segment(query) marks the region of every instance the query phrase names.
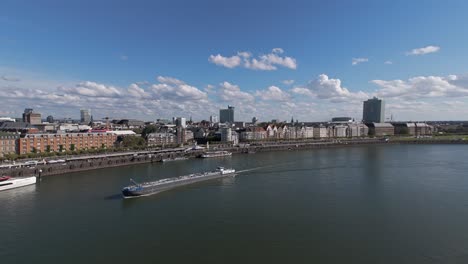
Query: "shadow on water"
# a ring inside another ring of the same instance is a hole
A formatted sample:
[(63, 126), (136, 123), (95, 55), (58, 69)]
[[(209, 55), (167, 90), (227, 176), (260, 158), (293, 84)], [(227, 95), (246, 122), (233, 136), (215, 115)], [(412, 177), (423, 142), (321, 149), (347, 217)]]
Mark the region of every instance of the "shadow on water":
[(123, 198), (121, 193), (117, 194), (114, 194), (104, 197), (105, 200), (119, 200), (123, 199)]

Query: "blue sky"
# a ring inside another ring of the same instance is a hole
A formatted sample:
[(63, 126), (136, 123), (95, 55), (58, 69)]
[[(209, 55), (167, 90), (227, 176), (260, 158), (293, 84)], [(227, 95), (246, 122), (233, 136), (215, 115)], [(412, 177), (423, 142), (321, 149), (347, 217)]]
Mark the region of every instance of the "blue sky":
[(378, 96), (387, 101), (387, 115), (402, 120), (431, 120), (464, 119), (468, 111), (468, 55), (466, 49), (468, 45), (466, 1), (95, 1), (5, 1), (0, 7), (0, 96), (5, 103), (0, 106), (0, 115), (19, 116), (25, 107), (32, 107), (45, 115), (51, 114), (58, 117), (77, 117), (81, 108), (91, 108), (96, 116), (133, 117), (149, 120), (175, 116), (192, 116), (196, 119), (206, 119), (227, 104), (236, 105), (238, 119), (248, 120), (255, 116), (262, 120), (295, 118), (306, 121), (325, 121), (334, 116), (347, 115), (361, 119), (362, 101), (371, 96)]

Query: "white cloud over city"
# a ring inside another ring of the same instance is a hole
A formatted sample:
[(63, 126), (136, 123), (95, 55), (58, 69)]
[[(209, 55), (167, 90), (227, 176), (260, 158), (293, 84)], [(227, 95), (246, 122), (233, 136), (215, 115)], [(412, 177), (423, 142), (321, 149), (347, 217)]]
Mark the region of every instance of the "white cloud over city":
[(384, 99), (387, 103), (387, 114), (401, 119), (426, 120), (452, 117), (456, 119), (468, 114), (468, 75), (424, 76), (417, 76), (406, 79), (377, 79), (369, 81), (370, 89), (360, 90), (348, 86), (345, 80), (324, 73), (310, 78), (306, 83), (284, 82), (280, 81), (280, 85), (268, 85), (261, 87), (245, 87), (228, 80), (199, 87), (180, 78), (169, 76), (157, 76), (151, 81), (136, 81), (126, 86), (120, 86), (92, 81), (48, 80), (45, 76), (17, 73), (4, 76), (15, 76), (15, 81), (0, 79), (0, 97), (3, 104), (0, 107), (0, 115), (19, 117), (24, 109), (30, 107), (46, 116), (50, 114), (59, 117), (77, 117), (80, 108), (91, 108), (96, 119), (106, 116), (117, 118), (138, 118), (146, 120), (176, 116), (192, 116), (196, 120), (208, 119), (210, 115), (219, 115), (219, 108), (225, 108), (228, 104), (236, 107), (236, 118), (249, 121), (254, 115), (261, 120), (277, 119), (288, 120), (293, 116), (301, 121), (325, 121), (334, 116), (350, 116), (360, 120), (362, 113), (362, 101), (374, 96)]
[(297, 69), (297, 64), (296, 59), (288, 56), (283, 56), (284, 50), (280, 48), (273, 48), (270, 53), (266, 54), (260, 54), (254, 57), (250, 52), (243, 51), (239, 52), (235, 55), (228, 56), (224, 56), (220, 54), (212, 55), (209, 56), (208, 61), (216, 65), (228, 68), (242, 67), (247, 69), (263, 71), (271, 71), (276, 70), (280, 67), (288, 68), (293, 70)]

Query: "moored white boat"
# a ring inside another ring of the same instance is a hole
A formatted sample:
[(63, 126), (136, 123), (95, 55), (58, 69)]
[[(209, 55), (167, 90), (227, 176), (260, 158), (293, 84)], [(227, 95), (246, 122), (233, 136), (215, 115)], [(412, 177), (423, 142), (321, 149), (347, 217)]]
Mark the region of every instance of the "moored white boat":
[(36, 182), (36, 177), (34, 176), (30, 176), (32, 177), (13, 178), (3, 181), (0, 182), (0, 191), (16, 188), (33, 184), (37, 183)]

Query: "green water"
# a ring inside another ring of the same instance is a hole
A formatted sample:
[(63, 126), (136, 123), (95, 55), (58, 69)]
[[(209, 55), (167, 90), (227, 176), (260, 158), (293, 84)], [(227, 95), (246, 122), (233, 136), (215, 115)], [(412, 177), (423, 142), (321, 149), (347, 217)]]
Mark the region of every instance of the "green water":
[[(245, 154), (219, 159), (197, 159), (159, 164), (147, 164), (46, 177), (37, 185), (0, 193), (0, 263), (340, 263), (468, 263), (468, 147), (461, 145), (403, 145), (399, 146), (375, 146), (332, 149)], [(229, 178), (202, 183), (143, 198), (123, 200), (120, 195), (121, 188), (129, 183), (129, 177), (139, 181), (175, 176), (212, 169), (221, 165), (241, 170), (254, 169)]]

